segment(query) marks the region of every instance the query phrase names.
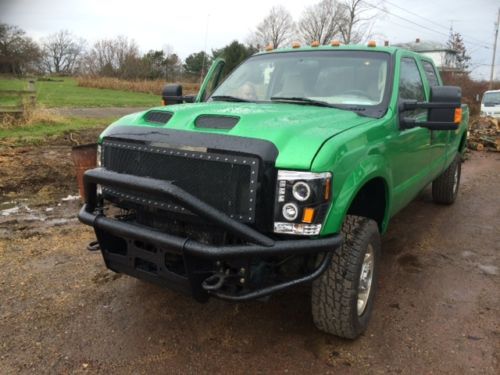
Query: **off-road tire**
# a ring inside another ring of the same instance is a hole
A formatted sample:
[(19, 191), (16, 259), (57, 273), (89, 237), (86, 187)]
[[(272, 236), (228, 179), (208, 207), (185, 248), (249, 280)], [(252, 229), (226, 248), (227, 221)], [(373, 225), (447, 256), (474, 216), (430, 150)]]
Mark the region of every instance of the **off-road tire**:
[(445, 171), (438, 177), (432, 182), (432, 195), (434, 202), (441, 204), (445, 204), (449, 205), (453, 203), (456, 199), (458, 192), (460, 183), (461, 171), (461, 158), (459, 154), (457, 154), (453, 161)]
[[(325, 332), (344, 338), (354, 339), (366, 330), (371, 315), (377, 280), (380, 255), (380, 235), (376, 221), (367, 218), (347, 215), (342, 230), (345, 239), (343, 245), (335, 251), (330, 266), (318, 279), (313, 282), (311, 299), (313, 320), (317, 328)], [(362, 314), (358, 316), (357, 304), (359, 279), (364, 258), (370, 243), (373, 250), (374, 259), (372, 283), (365, 309)]]

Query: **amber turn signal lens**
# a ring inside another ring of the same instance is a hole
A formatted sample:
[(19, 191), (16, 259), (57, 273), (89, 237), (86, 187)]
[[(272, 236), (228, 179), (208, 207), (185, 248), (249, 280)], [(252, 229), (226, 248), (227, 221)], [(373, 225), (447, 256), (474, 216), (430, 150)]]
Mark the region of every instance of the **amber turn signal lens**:
[(461, 123), (462, 119), (462, 108), (456, 108), (454, 114), (454, 123), (458, 125), (459, 124)]
[(303, 215), (302, 222), (307, 223), (312, 223), (312, 222), (314, 218), (314, 214), (315, 210), (312, 208), (305, 208), (303, 212)]
[(328, 200), (330, 198), (331, 188), (331, 179), (329, 178), (325, 180), (327, 181), (326, 182), (324, 196), (325, 200)]

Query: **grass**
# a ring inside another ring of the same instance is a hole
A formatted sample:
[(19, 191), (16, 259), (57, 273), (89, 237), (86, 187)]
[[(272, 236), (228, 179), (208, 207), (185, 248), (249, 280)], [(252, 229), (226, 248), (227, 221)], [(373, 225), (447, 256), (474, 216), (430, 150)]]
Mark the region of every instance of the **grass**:
[[(164, 79), (150, 80), (126, 80), (109, 77), (78, 77), (76, 79), (79, 86), (86, 87), (109, 89), (139, 92), (154, 94), (159, 97), (166, 83)], [(183, 90), (183, 95), (191, 95), (196, 94), (199, 90), (199, 83), (186, 82), (182, 82)]]
[[(149, 107), (159, 105), (160, 101), (159, 95), (118, 90), (83, 87), (79, 86), (74, 78), (60, 78), (52, 80), (41, 80), (36, 82), (37, 98), (37, 103), (47, 107)], [(0, 80), (0, 90), (21, 90), (27, 88), (27, 80), (11, 79), (2, 77)], [(4, 102), (0, 97), (0, 105), (6, 105), (10, 102)]]
[(35, 144), (40, 144), (45, 142), (49, 139), (73, 132), (100, 127), (104, 127), (114, 121), (115, 118), (104, 119), (82, 118), (64, 118), (60, 117), (53, 120), (45, 120), (35, 121), (28, 125), (0, 129), (0, 144), (16, 145)]

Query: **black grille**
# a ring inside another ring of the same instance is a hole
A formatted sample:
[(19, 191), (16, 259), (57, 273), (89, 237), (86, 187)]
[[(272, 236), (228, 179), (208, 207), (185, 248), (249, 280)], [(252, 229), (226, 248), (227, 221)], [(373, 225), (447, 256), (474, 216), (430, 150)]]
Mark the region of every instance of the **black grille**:
[(155, 110), (147, 112), (144, 116), (144, 120), (148, 122), (161, 124), (165, 124), (169, 121), (172, 116), (172, 112), (158, 111), (153, 111)]
[[(179, 149), (168, 147), (152, 146), (135, 143), (105, 139), (103, 143), (103, 166), (107, 169), (121, 173), (153, 178), (171, 182), (196, 197), (238, 220), (244, 222), (253, 222), (255, 215), (256, 199), (258, 182), (257, 180), (259, 163), (257, 157), (208, 152), (190, 149)], [(104, 192), (133, 203), (147, 203), (151, 206), (168, 211), (189, 213), (186, 209), (171, 202), (158, 200), (129, 191), (118, 190), (110, 186), (104, 186)]]

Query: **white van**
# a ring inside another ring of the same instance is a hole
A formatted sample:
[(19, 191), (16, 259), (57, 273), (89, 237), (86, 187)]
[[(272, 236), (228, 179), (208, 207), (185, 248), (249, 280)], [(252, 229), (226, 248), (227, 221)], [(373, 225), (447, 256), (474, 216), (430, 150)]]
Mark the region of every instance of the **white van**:
[(497, 118), (500, 118), (500, 90), (492, 90), (484, 92), (481, 104), (481, 116), (489, 116)]

